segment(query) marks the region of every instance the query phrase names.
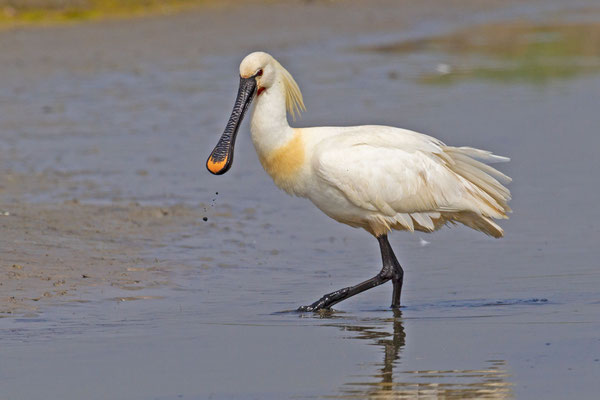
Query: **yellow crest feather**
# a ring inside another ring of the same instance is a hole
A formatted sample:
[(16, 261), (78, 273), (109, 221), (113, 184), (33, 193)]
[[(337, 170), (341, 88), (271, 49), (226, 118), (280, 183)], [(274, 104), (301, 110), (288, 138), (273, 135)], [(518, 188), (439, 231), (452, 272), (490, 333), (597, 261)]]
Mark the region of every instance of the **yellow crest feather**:
[(297, 84), (291, 75), (281, 64), (277, 63), (281, 73), (282, 79), (284, 86), (286, 98), (286, 108), (288, 112), (292, 115), (293, 120), (296, 120), (296, 115), (300, 115), (301, 112), (306, 110), (303, 100), (302, 94)]

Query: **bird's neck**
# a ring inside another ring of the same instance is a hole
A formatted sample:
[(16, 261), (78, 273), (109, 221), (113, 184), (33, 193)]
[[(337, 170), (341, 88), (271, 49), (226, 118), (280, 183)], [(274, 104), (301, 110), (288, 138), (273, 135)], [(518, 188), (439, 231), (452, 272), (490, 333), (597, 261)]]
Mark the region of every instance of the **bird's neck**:
[(252, 139), (260, 161), (264, 169), (272, 178), (276, 185), (290, 194), (302, 196), (304, 192), (303, 182), (300, 178), (306, 160), (305, 145), (302, 135), (302, 130), (290, 127), (288, 123), (285, 102), (285, 92), (276, 90), (276, 87), (271, 87), (258, 97), (252, 118), (251, 125)]
[(293, 130), (289, 125), (287, 118), (285, 94), (282, 84), (278, 83), (265, 90), (257, 97), (251, 121), (251, 126), (252, 140), (259, 157), (265, 157), (272, 153), (292, 140), (294, 134)]

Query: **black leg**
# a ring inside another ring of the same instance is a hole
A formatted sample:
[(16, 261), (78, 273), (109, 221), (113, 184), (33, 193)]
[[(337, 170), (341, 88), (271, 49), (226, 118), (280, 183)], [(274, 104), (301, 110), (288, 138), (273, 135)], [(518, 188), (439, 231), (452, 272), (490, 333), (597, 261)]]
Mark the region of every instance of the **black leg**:
[(391, 308), (396, 309), (400, 307), (400, 301), (404, 272), (393, 251), (385, 234), (377, 238), (380, 244), (382, 255), (383, 265), (389, 265), (392, 270), (392, 275), (393, 291)]
[(376, 237), (379, 243), (382, 256), (383, 266), (380, 272), (374, 277), (358, 284), (354, 286), (344, 288), (325, 295), (320, 299), (310, 305), (297, 308), (301, 312), (310, 312), (330, 308), (334, 305), (344, 300), (371, 288), (378, 286), (392, 279), (394, 286), (392, 308), (398, 308), (400, 305), (400, 299), (403, 277), (403, 271), (393, 252), (386, 235)]

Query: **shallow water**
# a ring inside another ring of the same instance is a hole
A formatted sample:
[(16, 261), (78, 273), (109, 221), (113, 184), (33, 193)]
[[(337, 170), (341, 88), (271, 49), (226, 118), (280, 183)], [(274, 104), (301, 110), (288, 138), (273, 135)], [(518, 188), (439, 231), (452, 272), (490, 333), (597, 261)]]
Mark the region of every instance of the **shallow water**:
[[(356, 30), (353, 35), (327, 32), (328, 41), (278, 42), (265, 47), (289, 67), (302, 88), (308, 110), (296, 126), (380, 123), (406, 127), (437, 136), (448, 144), (477, 146), (513, 158), (500, 168), (514, 179), (511, 220), (501, 222), (507, 237), (497, 241), (462, 227), (442, 230), (433, 235), (396, 233), (390, 239), (406, 272), (402, 311), (388, 311), (392, 288), (387, 284), (339, 304), (333, 314), (313, 315), (284, 312), (313, 301), (326, 292), (366, 279), (379, 271), (378, 246), (369, 235), (328, 220), (308, 202), (279, 192), (259, 166), (244, 124), (238, 140), (235, 163), (229, 175), (214, 177), (205, 172), (204, 161), (225, 124), (234, 99), (237, 64), (250, 45), (199, 54), (182, 51), (180, 57), (125, 59), (120, 63), (99, 62), (54, 72), (51, 59), (38, 80), (16, 72), (0, 86), (2, 163), (16, 172), (66, 174), (74, 183), (28, 194), (27, 202), (58, 202), (75, 197), (85, 202), (137, 201), (152, 204), (185, 203), (206, 209), (207, 223), (180, 229), (165, 239), (165, 247), (148, 249), (146, 255), (177, 265), (171, 285), (127, 294), (112, 288), (91, 289), (85, 300), (47, 309), (38, 314), (1, 319), (0, 382), (3, 399), (135, 399), (426, 398), (595, 398), (600, 387), (600, 345), (599, 192), (595, 173), (600, 169), (598, 95), (600, 88), (597, 51), (579, 56), (591, 58), (582, 73), (546, 74), (542, 81), (491, 55), (470, 49), (458, 51), (436, 39), (447, 32), (451, 38), (477, 24), (512, 27), (522, 17), (564, 33), (564, 23), (590, 20), (592, 1), (561, 5), (559, 1), (511, 5), (492, 11), (461, 11), (461, 18), (422, 15), (415, 24), (381, 32)], [(548, 65), (567, 62), (574, 54), (555, 52)], [(571, 49), (584, 49), (588, 35), (575, 36)], [(512, 79), (502, 79), (477, 72), (489, 67)], [(33, 40), (23, 31), (2, 40)], [(380, 51), (405, 42), (404, 51)], [(450, 80), (444, 64), (460, 74)]]

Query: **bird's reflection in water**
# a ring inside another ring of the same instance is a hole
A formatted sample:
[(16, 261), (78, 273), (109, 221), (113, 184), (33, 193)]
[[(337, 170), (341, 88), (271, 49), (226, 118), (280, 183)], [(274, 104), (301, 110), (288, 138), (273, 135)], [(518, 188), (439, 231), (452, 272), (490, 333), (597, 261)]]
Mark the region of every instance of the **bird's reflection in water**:
[[(340, 394), (328, 398), (353, 399), (471, 399), (505, 399), (513, 397), (511, 384), (505, 380), (509, 376), (506, 370), (504, 360), (489, 360), (482, 362), (483, 367), (479, 369), (459, 370), (429, 370), (397, 371), (394, 375), (394, 368), (401, 364), (401, 353), (406, 344), (406, 335), (400, 310), (395, 310), (393, 317), (372, 319), (355, 319), (351, 322), (337, 314), (321, 315), (332, 320), (345, 320), (345, 322), (335, 322), (326, 324), (352, 333), (349, 338), (370, 340), (372, 344), (381, 347), (384, 362), (376, 364), (378, 368), (377, 373), (364, 376), (354, 376), (356, 380), (345, 384), (340, 390)], [(392, 332), (388, 332), (391, 326)]]

